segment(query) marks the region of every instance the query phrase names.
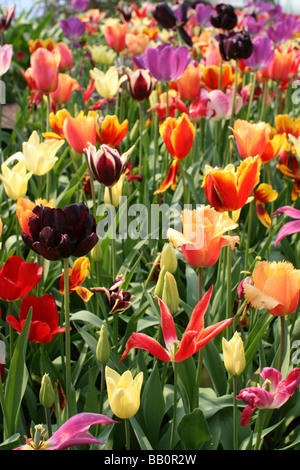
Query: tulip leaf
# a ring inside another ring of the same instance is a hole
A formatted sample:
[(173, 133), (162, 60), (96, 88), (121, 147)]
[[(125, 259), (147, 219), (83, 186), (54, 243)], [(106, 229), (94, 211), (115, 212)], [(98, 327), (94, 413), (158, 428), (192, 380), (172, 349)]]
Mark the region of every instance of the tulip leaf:
[(21, 434), (17, 433), (13, 435), (0, 444), (0, 450), (11, 450), (15, 448), (19, 445), (19, 441), (20, 435)]
[(148, 379), (145, 385), (142, 396), (142, 408), (146, 427), (147, 431), (147, 436), (150, 442), (155, 446), (158, 440), (160, 427), (165, 413), (165, 403), (161, 383), (157, 366), (157, 363), (156, 363), (151, 374)]
[(130, 418), (130, 421), (135, 434), (140, 446), (141, 450), (148, 450), (148, 451), (153, 449), (149, 441), (145, 435), (144, 431), (143, 431), (135, 417), (136, 416), (134, 416)]
[(211, 437), (208, 426), (203, 413), (200, 409), (195, 409), (192, 413), (186, 414), (181, 420), (178, 425), (178, 432), (183, 446), (185, 450), (200, 450), (203, 446)]
[(215, 344), (211, 341), (205, 345), (204, 350), (204, 364), (208, 371), (211, 379), (218, 394), (219, 395), (223, 395), (226, 393), (227, 381), (227, 377), (223, 362), (221, 359), (220, 354)]
[(28, 378), (28, 373), (25, 362), (29, 331), (30, 330), (32, 314), (32, 309), (30, 309), (20, 334), (16, 343), (10, 365), (6, 384), (4, 397), (6, 410), (8, 421), (5, 421), (4, 425), (5, 437), (8, 437), (12, 435), (16, 432), (19, 415), (22, 399), (24, 395)]
[(264, 333), (273, 319), (274, 317), (266, 310), (258, 319), (249, 334), (245, 345), (246, 367), (250, 364), (253, 358), (257, 351), (259, 339), (263, 336)]

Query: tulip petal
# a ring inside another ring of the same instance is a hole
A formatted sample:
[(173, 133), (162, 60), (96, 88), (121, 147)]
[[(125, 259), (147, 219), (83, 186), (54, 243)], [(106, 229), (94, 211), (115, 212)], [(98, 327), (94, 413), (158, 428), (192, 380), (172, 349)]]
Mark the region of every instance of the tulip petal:
[(165, 343), (168, 348), (169, 343), (170, 344), (177, 341), (177, 335), (174, 321), (171, 313), (168, 307), (160, 298), (156, 296), (157, 299), (159, 304), (161, 315), (162, 330)]
[(142, 333), (133, 333), (131, 337), (128, 340), (126, 344), (126, 348), (122, 355), (121, 359), (117, 362), (119, 362), (125, 358), (131, 349), (135, 348), (139, 349), (146, 350), (152, 355), (163, 361), (170, 362), (170, 357), (166, 350), (154, 339)]

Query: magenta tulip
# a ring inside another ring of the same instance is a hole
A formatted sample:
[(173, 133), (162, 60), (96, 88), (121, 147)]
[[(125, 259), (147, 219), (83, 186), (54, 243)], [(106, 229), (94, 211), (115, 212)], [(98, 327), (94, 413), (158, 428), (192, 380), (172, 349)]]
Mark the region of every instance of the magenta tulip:
[(275, 246), (285, 237), (300, 231), (300, 210), (298, 210), (290, 206), (283, 206), (275, 211), (272, 215), (277, 215), (281, 213), (285, 214), (288, 216), (297, 220), (289, 222), (282, 226), (277, 235), (275, 242)]

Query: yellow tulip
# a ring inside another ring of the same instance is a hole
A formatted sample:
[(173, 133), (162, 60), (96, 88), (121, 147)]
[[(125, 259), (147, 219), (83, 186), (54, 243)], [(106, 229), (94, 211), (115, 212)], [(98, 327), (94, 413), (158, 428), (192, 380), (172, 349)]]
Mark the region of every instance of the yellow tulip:
[(40, 176), (45, 174), (49, 172), (53, 167), (57, 160), (56, 154), (60, 147), (64, 144), (64, 140), (58, 139), (45, 139), (45, 141), (40, 142), (40, 138), (37, 132), (33, 131), (28, 141), (23, 143), (23, 153), (26, 167), (28, 171), (32, 171), (33, 174)]
[(229, 374), (236, 375), (240, 375), (243, 371), (245, 369), (246, 363), (244, 348), (243, 342), (241, 338), (236, 331), (231, 339), (232, 340), (227, 341), (224, 337), (222, 338), (223, 358), (225, 367)]
[(93, 46), (88, 46), (88, 48), (91, 54), (92, 60), (95, 64), (102, 63), (105, 65), (111, 65), (114, 61), (116, 57), (116, 53), (110, 48), (104, 45), (91, 45)]
[(117, 93), (122, 82), (126, 80), (126, 76), (125, 75), (120, 78), (118, 72), (117, 67), (113, 66), (108, 69), (106, 73), (96, 68), (90, 71), (91, 76), (95, 82), (96, 89), (100, 96), (108, 99), (114, 97)]
[[(15, 200), (22, 198), (26, 195), (28, 186), (28, 181), (34, 172), (27, 172), (23, 155), (20, 151), (10, 157), (1, 165), (1, 169), (2, 173), (0, 176), (0, 180), (2, 181), (5, 191), (8, 197)], [(17, 163), (12, 166), (12, 168), (9, 167), (12, 161), (17, 161)]]
[(136, 414), (140, 406), (140, 394), (143, 381), (143, 372), (141, 372), (133, 379), (131, 372), (129, 370), (120, 375), (115, 371), (106, 366), (105, 373), (109, 404), (112, 411), (116, 416), (122, 419), (128, 419)]

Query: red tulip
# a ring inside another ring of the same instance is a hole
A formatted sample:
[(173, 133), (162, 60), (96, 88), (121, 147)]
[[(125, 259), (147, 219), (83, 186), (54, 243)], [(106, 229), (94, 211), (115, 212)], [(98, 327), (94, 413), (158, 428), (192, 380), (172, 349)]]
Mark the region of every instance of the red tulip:
[(161, 312), (162, 328), (166, 349), (162, 346), (154, 339), (142, 333), (132, 333), (131, 337), (127, 340), (126, 348), (120, 360), (121, 361), (126, 357), (130, 350), (134, 348), (146, 350), (151, 354), (161, 360), (169, 362), (179, 362), (183, 361), (197, 352), (219, 333), (227, 327), (232, 322), (233, 318), (227, 319), (219, 322), (204, 329), (204, 318), (212, 293), (213, 285), (204, 295), (193, 311), (190, 320), (181, 340), (178, 340), (174, 321), (169, 309), (165, 303), (157, 297)]
[(27, 263), (21, 258), (15, 255), (10, 257), (3, 265), (2, 270), (0, 267), (0, 299), (7, 301), (14, 301), (24, 297), (36, 286), (42, 277), (43, 267), (39, 267), (37, 263), (33, 263), (31, 262)]
[(51, 294), (46, 294), (40, 298), (31, 295), (23, 299), (21, 305), (19, 316), (19, 320), (12, 315), (7, 315), (7, 321), (16, 331), (21, 332), (30, 308), (32, 308), (32, 317), (28, 340), (37, 343), (49, 343), (56, 335), (56, 334), (65, 332), (65, 327), (59, 327), (59, 318), (56, 303), (54, 298)]

